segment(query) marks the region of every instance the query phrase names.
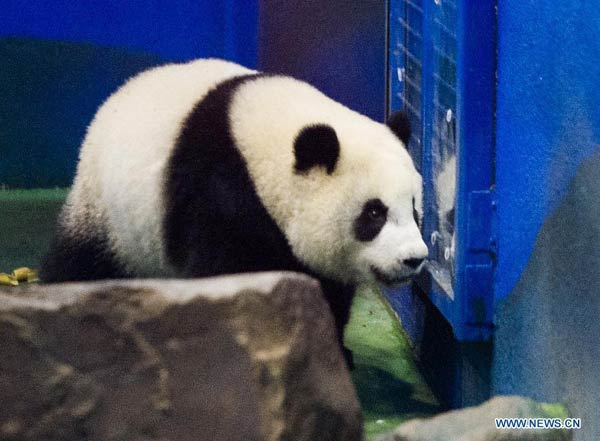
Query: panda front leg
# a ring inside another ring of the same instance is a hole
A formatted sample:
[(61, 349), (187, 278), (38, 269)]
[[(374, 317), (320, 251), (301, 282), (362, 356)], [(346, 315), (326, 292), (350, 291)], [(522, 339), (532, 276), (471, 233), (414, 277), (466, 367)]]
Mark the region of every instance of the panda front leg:
[(44, 283), (54, 283), (72, 281), (91, 281), (96, 280), (126, 278), (131, 276), (118, 262), (108, 246), (108, 240), (106, 236), (98, 234), (76, 234), (64, 227), (59, 226), (51, 244), (49, 251), (44, 258), (40, 270), (40, 280)]
[(350, 317), (350, 312), (355, 292), (355, 286), (344, 285), (327, 279), (320, 279), (321, 285), (325, 298), (329, 305), (335, 320), (336, 331), (341, 349), (346, 360), (347, 365), (349, 369), (354, 369), (354, 364), (352, 352), (344, 345), (344, 331)]

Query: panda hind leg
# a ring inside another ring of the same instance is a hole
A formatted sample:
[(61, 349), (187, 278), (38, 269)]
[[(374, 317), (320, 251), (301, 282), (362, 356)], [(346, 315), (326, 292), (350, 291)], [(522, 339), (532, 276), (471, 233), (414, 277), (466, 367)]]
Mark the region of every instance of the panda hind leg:
[(322, 290), (334, 317), (338, 340), (343, 354), (349, 369), (353, 370), (355, 365), (352, 352), (348, 348), (344, 346), (344, 334), (345, 328), (349, 321), (351, 307), (355, 292), (355, 287), (341, 284), (325, 279), (320, 279)]

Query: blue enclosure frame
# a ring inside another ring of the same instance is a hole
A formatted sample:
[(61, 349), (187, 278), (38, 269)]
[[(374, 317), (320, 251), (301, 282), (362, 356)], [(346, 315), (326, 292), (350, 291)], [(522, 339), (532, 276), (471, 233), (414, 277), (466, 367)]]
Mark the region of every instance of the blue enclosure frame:
[[(389, 70), (390, 112), (405, 107), (411, 118), (415, 131), (409, 148), (423, 177), (424, 187), (424, 214), (423, 235), (428, 240), (436, 230), (437, 214), (434, 190), (434, 146), (442, 142), (455, 142), (457, 162), (455, 217), (456, 250), (453, 275), (444, 270), (434, 246), (430, 246), (429, 265), (417, 282), (452, 326), (456, 339), (471, 341), (490, 339), (493, 328), (493, 281), (497, 246), (494, 231), (494, 148), (494, 127), (496, 55), (496, 24), (495, 1), (441, 0), (391, 0), (389, 19)], [(456, 117), (455, 141), (440, 138), (451, 136), (439, 134), (439, 97), (444, 95), (449, 108)], [(446, 92), (440, 93), (438, 87), (445, 87)]]

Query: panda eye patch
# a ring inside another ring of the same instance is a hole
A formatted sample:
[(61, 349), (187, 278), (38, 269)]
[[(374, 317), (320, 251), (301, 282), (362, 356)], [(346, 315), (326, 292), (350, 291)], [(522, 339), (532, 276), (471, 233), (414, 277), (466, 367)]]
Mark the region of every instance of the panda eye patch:
[(371, 241), (377, 236), (387, 221), (387, 215), (388, 209), (380, 199), (369, 199), (363, 206), (363, 208), (359, 216), (355, 219), (354, 226), (354, 233), (357, 240), (363, 242)]

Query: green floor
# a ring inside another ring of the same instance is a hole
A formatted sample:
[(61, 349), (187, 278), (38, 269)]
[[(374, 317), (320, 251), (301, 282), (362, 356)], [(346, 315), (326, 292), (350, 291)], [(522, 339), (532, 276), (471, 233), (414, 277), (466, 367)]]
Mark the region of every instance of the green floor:
[(0, 190), (0, 272), (11, 272), (15, 268), (23, 266), (36, 267), (48, 246), (54, 230), (57, 216), (67, 193), (66, 189), (45, 189), (41, 190)]
[[(353, 307), (351, 320), (346, 330), (346, 345), (353, 351), (356, 367), (352, 374), (363, 409), (367, 439), (390, 430), (409, 418), (437, 413), (439, 409), (437, 402), (415, 366), (406, 336), (393, 312), (379, 293), (369, 290), (363, 290), (358, 293)], [(36, 268), (51, 238), (57, 216), (66, 195), (66, 190), (60, 189), (44, 190), (0, 190), (0, 272), (11, 272), (14, 268), (25, 266)]]
[(355, 368), (352, 375), (363, 410), (367, 440), (378, 434), (389, 431), (410, 418), (432, 415), (440, 411), (438, 403), (416, 367), (406, 335), (393, 311), (379, 293), (372, 290), (364, 289), (359, 292), (353, 304), (351, 320), (346, 329), (345, 342), (354, 354)]

